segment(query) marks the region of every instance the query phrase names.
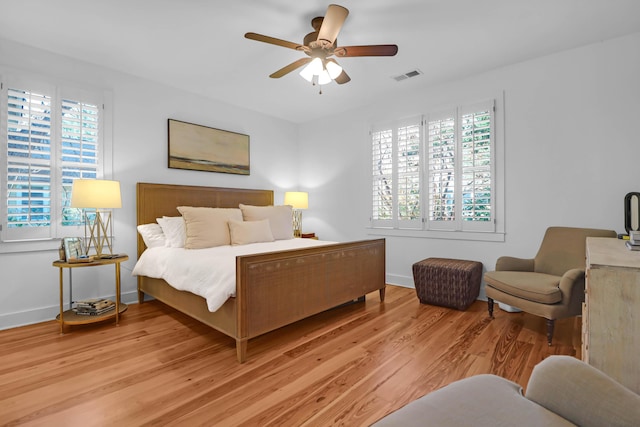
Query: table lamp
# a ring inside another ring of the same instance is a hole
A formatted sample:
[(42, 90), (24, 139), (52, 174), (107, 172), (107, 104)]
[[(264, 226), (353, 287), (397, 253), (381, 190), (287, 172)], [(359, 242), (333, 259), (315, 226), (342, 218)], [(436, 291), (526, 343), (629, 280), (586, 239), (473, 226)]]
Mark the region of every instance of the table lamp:
[[(103, 250), (106, 245), (109, 254), (112, 254), (112, 239), (113, 235), (112, 230), (111, 209), (116, 208), (121, 208), (121, 200), (120, 185), (119, 181), (86, 179), (77, 179), (73, 181), (70, 207), (84, 209), (85, 240), (86, 244), (86, 253), (87, 255), (92, 244), (96, 251), (96, 257), (99, 258), (103, 256)], [(92, 221), (90, 214), (86, 209), (92, 209), (96, 213)]]
[(284, 203), (286, 205), (291, 205), (293, 208), (293, 223), (294, 237), (301, 237), (302, 231), (302, 209), (308, 209), (308, 192), (285, 192)]

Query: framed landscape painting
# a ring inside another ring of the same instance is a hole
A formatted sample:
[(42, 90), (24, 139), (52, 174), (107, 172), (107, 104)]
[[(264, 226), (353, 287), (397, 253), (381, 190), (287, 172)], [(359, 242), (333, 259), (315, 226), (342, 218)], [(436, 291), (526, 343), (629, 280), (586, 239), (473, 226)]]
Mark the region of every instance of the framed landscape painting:
[(168, 119), (168, 163), (169, 168), (249, 175), (250, 171), (249, 136), (242, 134), (175, 120)]

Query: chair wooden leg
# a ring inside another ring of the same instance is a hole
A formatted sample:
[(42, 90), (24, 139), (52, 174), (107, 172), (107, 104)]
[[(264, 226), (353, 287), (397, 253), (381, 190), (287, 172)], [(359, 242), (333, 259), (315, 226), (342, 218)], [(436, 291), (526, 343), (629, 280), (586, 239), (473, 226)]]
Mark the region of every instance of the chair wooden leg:
[(494, 304), (494, 300), (493, 299), (488, 297), (488, 307), (489, 317), (491, 318), (495, 317), (493, 315)]
[(547, 336), (548, 346), (552, 346), (552, 339), (554, 331), (554, 327), (555, 321), (551, 319), (546, 319), (547, 329)]

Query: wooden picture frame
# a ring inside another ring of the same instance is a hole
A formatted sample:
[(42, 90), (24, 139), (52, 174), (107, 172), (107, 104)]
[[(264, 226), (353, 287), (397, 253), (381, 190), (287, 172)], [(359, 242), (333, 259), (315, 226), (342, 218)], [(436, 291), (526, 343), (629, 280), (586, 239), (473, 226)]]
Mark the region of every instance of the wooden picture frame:
[(250, 167), (249, 136), (242, 134), (185, 122), (172, 119), (168, 119), (168, 168), (248, 175), (250, 174)]
[(85, 255), (85, 251), (84, 247), (83, 238), (77, 237), (64, 237), (63, 240), (64, 251), (65, 255), (65, 259), (68, 261), (72, 259), (77, 259)]

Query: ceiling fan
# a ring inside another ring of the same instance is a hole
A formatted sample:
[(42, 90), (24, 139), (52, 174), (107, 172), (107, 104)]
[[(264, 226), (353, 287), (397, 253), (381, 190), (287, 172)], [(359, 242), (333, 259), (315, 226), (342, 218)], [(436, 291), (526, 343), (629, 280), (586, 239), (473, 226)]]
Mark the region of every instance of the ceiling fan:
[(301, 67), (307, 65), (299, 74), (313, 84), (323, 85), (335, 80), (339, 84), (343, 84), (352, 80), (332, 56), (339, 57), (386, 56), (394, 56), (398, 50), (397, 44), (351, 46), (337, 46), (337, 37), (349, 12), (346, 8), (331, 3), (328, 8), (324, 17), (313, 18), (311, 22), (314, 31), (304, 36), (303, 45), (251, 32), (245, 34), (246, 38), (304, 52), (308, 56), (300, 59), (272, 73), (269, 77), (274, 78), (280, 78)]

